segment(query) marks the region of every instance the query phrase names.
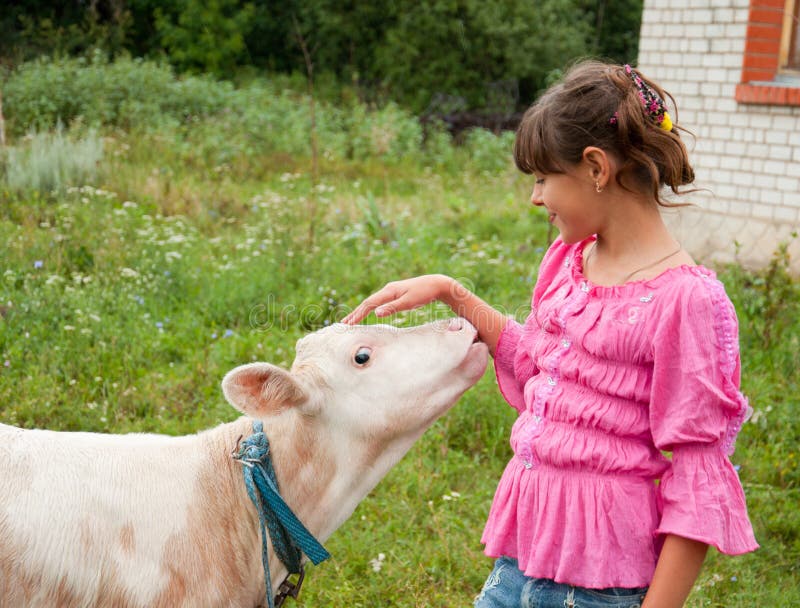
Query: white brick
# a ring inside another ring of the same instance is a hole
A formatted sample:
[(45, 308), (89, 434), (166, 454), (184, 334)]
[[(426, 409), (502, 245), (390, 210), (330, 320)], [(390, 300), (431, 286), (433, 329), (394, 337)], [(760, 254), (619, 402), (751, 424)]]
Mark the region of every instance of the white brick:
[(747, 24), (749, 17), (749, 8), (738, 8), (735, 12), (734, 20), (735, 22), (744, 26)]
[(741, 70), (743, 61), (741, 53), (730, 53), (728, 54), (722, 55), (722, 66), (731, 69), (737, 69)]
[(643, 33), (639, 45), (639, 50), (640, 54), (648, 51), (652, 51), (654, 52), (659, 50), (659, 45), (658, 40)]
[(792, 132), (794, 133), (790, 133), (788, 143), (793, 146), (797, 146), (800, 147), (800, 132)]
[(796, 163), (787, 163), (787, 167), (786, 174), (788, 176), (796, 177), (800, 177), (800, 163)]
[[(743, 24), (735, 23), (734, 24), (730, 24), (720, 27), (724, 27), (724, 35), (732, 39), (738, 38), (744, 36), (746, 32), (746, 28)], [(746, 24), (746, 18), (744, 23)]]
[[(741, 171), (731, 174), (725, 171), (720, 171), (714, 176), (722, 182), (730, 182), (738, 186), (744, 186), (748, 187), (754, 185), (754, 174)], [(733, 177), (724, 177), (727, 175), (731, 175)]]
[(749, 114), (748, 119), (749, 127), (757, 129), (765, 129), (770, 127), (772, 123), (772, 117), (768, 115), (763, 114), (759, 114), (753, 113), (754, 114)]
[(696, 10), (690, 11), (687, 16), (692, 22), (697, 23), (711, 23), (713, 20), (713, 11), (706, 9)]
[(764, 132), (760, 130), (745, 130), (744, 133), (744, 141), (750, 143), (764, 143)]
[(787, 163), (779, 161), (773, 160), (767, 160), (764, 164), (764, 173), (772, 175), (784, 175), (785, 173)]
[(742, 217), (748, 217), (750, 213), (751, 209), (751, 204), (749, 198), (746, 202), (739, 200), (735, 200), (731, 201), (729, 208), (730, 209), (729, 213)]
[(706, 75), (709, 81), (723, 83), (728, 81), (728, 71), (719, 67), (713, 67), (708, 70)]
[(728, 184), (719, 184), (714, 188), (718, 196), (723, 197), (730, 200), (736, 198), (737, 189), (734, 185)]
[(684, 28), (683, 24), (677, 23), (666, 23), (664, 26), (664, 32), (663, 36), (666, 38), (672, 38), (677, 39), (681, 38), (684, 34)]
[(783, 192), (790, 192), (797, 193), (800, 189), (800, 182), (797, 178), (785, 177), (778, 177), (776, 181), (776, 188)]
[(733, 22), (734, 18), (734, 12), (732, 8), (716, 8), (713, 12), (713, 21), (716, 23), (728, 23)]
[(685, 60), (681, 54), (672, 52), (664, 55), (661, 59), (663, 65), (668, 66), (679, 66), (683, 64)]
[(727, 25), (717, 24), (710, 24), (704, 27), (704, 36), (710, 39), (724, 38), (726, 33)]
[(710, 48), (711, 52), (718, 53), (726, 53), (731, 52), (733, 46), (731, 40), (724, 38), (711, 38)]
[(753, 161), (753, 171), (756, 173), (763, 173), (765, 161), (763, 159), (759, 158), (754, 158)]
[[(772, 204), (780, 204), (780, 195), (776, 193), (772, 191), (763, 191), (761, 194), (761, 202), (767, 204), (754, 204), (751, 211), (751, 217), (762, 219), (771, 220), (773, 216), (772, 211)], [(777, 200), (772, 200), (776, 198), (776, 194), (777, 194)]]
[[(777, 145), (773, 145), (769, 147), (769, 157), (772, 159), (779, 160), (790, 161), (792, 156), (792, 148), (788, 146)], [(754, 154), (753, 150), (748, 150), (749, 154)]]
[(772, 127), (777, 130), (782, 130), (787, 132), (797, 134), (800, 129), (800, 118), (793, 116), (779, 116), (772, 116)]
[(705, 26), (697, 24), (690, 24), (683, 27), (681, 35), (691, 38), (703, 38), (707, 35)]
[[(776, 191), (778, 190), (766, 189), (761, 191), (761, 195), (759, 199), (762, 203), (766, 203), (768, 205), (780, 205), (783, 201), (783, 193)], [(756, 217), (762, 217), (766, 219), (772, 219), (772, 209), (769, 209), (769, 215), (756, 215)], [(762, 207), (761, 205), (756, 205), (756, 210)]]
[(761, 144), (756, 144), (748, 147), (746, 151), (748, 156), (752, 158), (762, 158), (767, 157), (770, 149), (767, 145)]
[(709, 210), (716, 213), (727, 214), (729, 210), (729, 201), (724, 199), (715, 197), (710, 200), (707, 206)]
[(737, 111), (739, 108), (739, 104), (735, 102), (737, 100), (726, 97), (718, 96), (714, 104), (714, 108), (719, 112), (724, 112), (733, 116), (737, 116)]
[(777, 190), (777, 180), (776, 176), (770, 175), (755, 175), (754, 178), (754, 183), (758, 188), (759, 190), (764, 189)]
[(780, 206), (774, 208), (774, 219), (778, 221), (797, 224), (800, 219), (800, 213), (797, 208), (793, 208), (788, 206)]
[(793, 150), (793, 155), (792, 160), (795, 162), (800, 162), (800, 148)]
[(690, 95), (698, 95), (700, 92), (701, 83), (695, 82), (685, 82), (681, 84), (680, 89), (675, 89), (681, 97), (686, 97)]
[(711, 82), (704, 82), (700, 84), (700, 88), (701, 94), (707, 97), (717, 98), (720, 94), (721, 86), (719, 83)]
[[(725, 139), (731, 136), (731, 130), (726, 126), (722, 126), (712, 125), (709, 135), (715, 139)], [(749, 132), (740, 130), (733, 132), (733, 139), (741, 141), (746, 139)]]
[(771, 144), (786, 145), (788, 142), (788, 134), (786, 131), (766, 130), (764, 134), (766, 143)]
[(783, 205), (791, 207), (800, 209), (800, 194), (796, 193), (785, 193), (784, 196)]
[(719, 157), (720, 161), (719, 166), (724, 169), (738, 170), (742, 168), (741, 158), (737, 156), (725, 156)]
[(725, 113), (713, 112), (713, 111), (708, 114), (707, 121), (709, 124), (716, 125), (724, 125), (729, 132), (728, 121), (728, 117)]
[(735, 95), (736, 83), (724, 83), (721, 88), (721, 96), (727, 98), (734, 99)]

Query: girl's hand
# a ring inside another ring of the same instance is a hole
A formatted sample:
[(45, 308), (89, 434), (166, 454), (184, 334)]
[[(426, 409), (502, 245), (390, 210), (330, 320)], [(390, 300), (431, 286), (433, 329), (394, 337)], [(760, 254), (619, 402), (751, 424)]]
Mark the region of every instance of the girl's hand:
[(444, 302), (459, 316), (466, 318), (477, 330), (479, 339), (486, 344), (493, 356), (500, 336), (509, 318), (482, 300), (455, 280), (445, 275), (426, 275), (389, 283), (385, 287), (367, 298), (342, 320), (343, 323), (356, 324), (374, 310), (378, 317), (383, 317), (405, 310), (413, 309), (437, 300)]
[(454, 281), (445, 275), (424, 275), (418, 277), (388, 283), (381, 289), (367, 298), (342, 320), (343, 323), (352, 324), (358, 323), (374, 310), (377, 317), (385, 317), (401, 311), (417, 308), (440, 298), (448, 291), (448, 285)]

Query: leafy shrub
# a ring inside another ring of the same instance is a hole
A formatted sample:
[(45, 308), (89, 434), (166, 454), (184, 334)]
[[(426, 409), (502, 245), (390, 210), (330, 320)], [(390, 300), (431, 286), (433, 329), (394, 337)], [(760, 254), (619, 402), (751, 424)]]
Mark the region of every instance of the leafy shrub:
[(93, 126), (108, 125), (126, 128), (162, 126), (166, 122), (175, 122), (198, 116), (206, 116), (219, 111), (229, 102), (233, 88), (230, 83), (220, 82), (207, 77), (191, 77), (177, 79), (170, 67), (153, 62), (124, 57), (110, 63), (102, 53), (96, 53), (88, 58), (42, 58), (23, 64), (11, 74), (4, 88), (5, 111), (12, 134), (20, 135), (32, 129), (39, 131), (53, 128), (60, 121), (67, 125), (79, 118), (85, 123)]
[(74, 140), (64, 133), (62, 127), (53, 132), (36, 133), (31, 135), (19, 145), (8, 148), (5, 171), (5, 183), (10, 190), (18, 192), (35, 191), (44, 192), (59, 191), (70, 185), (82, 185), (94, 181), (99, 163), (103, 156), (103, 141), (93, 130), (80, 139)]
[[(9, 78), (3, 94), (10, 133), (18, 136), (32, 130), (39, 132), (54, 128), (59, 123), (119, 128), (130, 131), (147, 130), (176, 136), (175, 145), (183, 150), (181, 162), (199, 162), (210, 169), (241, 156), (278, 153), (307, 158), (311, 152), (310, 97), (290, 87), (300, 84), (281, 77), (273, 79), (255, 79), (235, 89), (231, 83), (207, 77), (177, 77), (168, 66), (149, 61), (121, 58), (112, 62), (98, 52), (86, 59), (40, 59), (21, 65)], [(340, 106), (328, 99), (315, 99), (315, 133), (320, 157), (331, 161), (378, 159), (383, 163), (424, 162), (452, 170), (463, 168), (463, 154), (456, 151), (444, 126), (429, 124), (423, 147), (423, 125), (410, 112), (393, 103), (377, 107), (352, 99)], [(479, 171), (494, 172), (507, 168), (513, 134), (497, 136), (486, 130), (474, 130), (466, 136), (467, 162)]]
[(485, 129), (477, 128), (469, 131), (465, 139), (465, 147), (471, 164), (476, 170), (486, 172), (496, 172), (504, 170), (510, 166), (514, 136), (513, 132), (503, 132), (498, 136)]
[(392, 102), (384, 107), (371, 112), (364, 104), (355, 104), (350, 117), (352, 133), (352, 158), (361, 159), (376, 157), (387, 160), (398, 160), (417, 153), (422, 142), (422, 129), (418, 120), (409, 113)]

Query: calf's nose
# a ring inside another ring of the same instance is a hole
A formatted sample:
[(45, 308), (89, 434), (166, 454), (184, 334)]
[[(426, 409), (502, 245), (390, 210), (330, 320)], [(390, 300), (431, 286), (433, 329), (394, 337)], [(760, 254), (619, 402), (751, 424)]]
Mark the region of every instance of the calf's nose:
[(464, 324), (463, 319), (459, 318), (452, 318), (449, 322), (447, 329), (450, 331), (460, 331), (464, 328)]

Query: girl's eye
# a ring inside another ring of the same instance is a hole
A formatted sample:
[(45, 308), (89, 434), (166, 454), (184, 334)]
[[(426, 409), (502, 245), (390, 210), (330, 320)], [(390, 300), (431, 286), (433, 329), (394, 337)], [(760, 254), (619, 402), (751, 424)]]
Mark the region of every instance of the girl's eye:
[(355, 363), (359, 365), (364, 365), (369, 361), (371, 353), (371, 349), (367, 347), (360, 347), (357, 351), (354, 357)]
[(540, 185), (544, 183), (544, 178), (537, 178), (535, 182), (535, 183)]

